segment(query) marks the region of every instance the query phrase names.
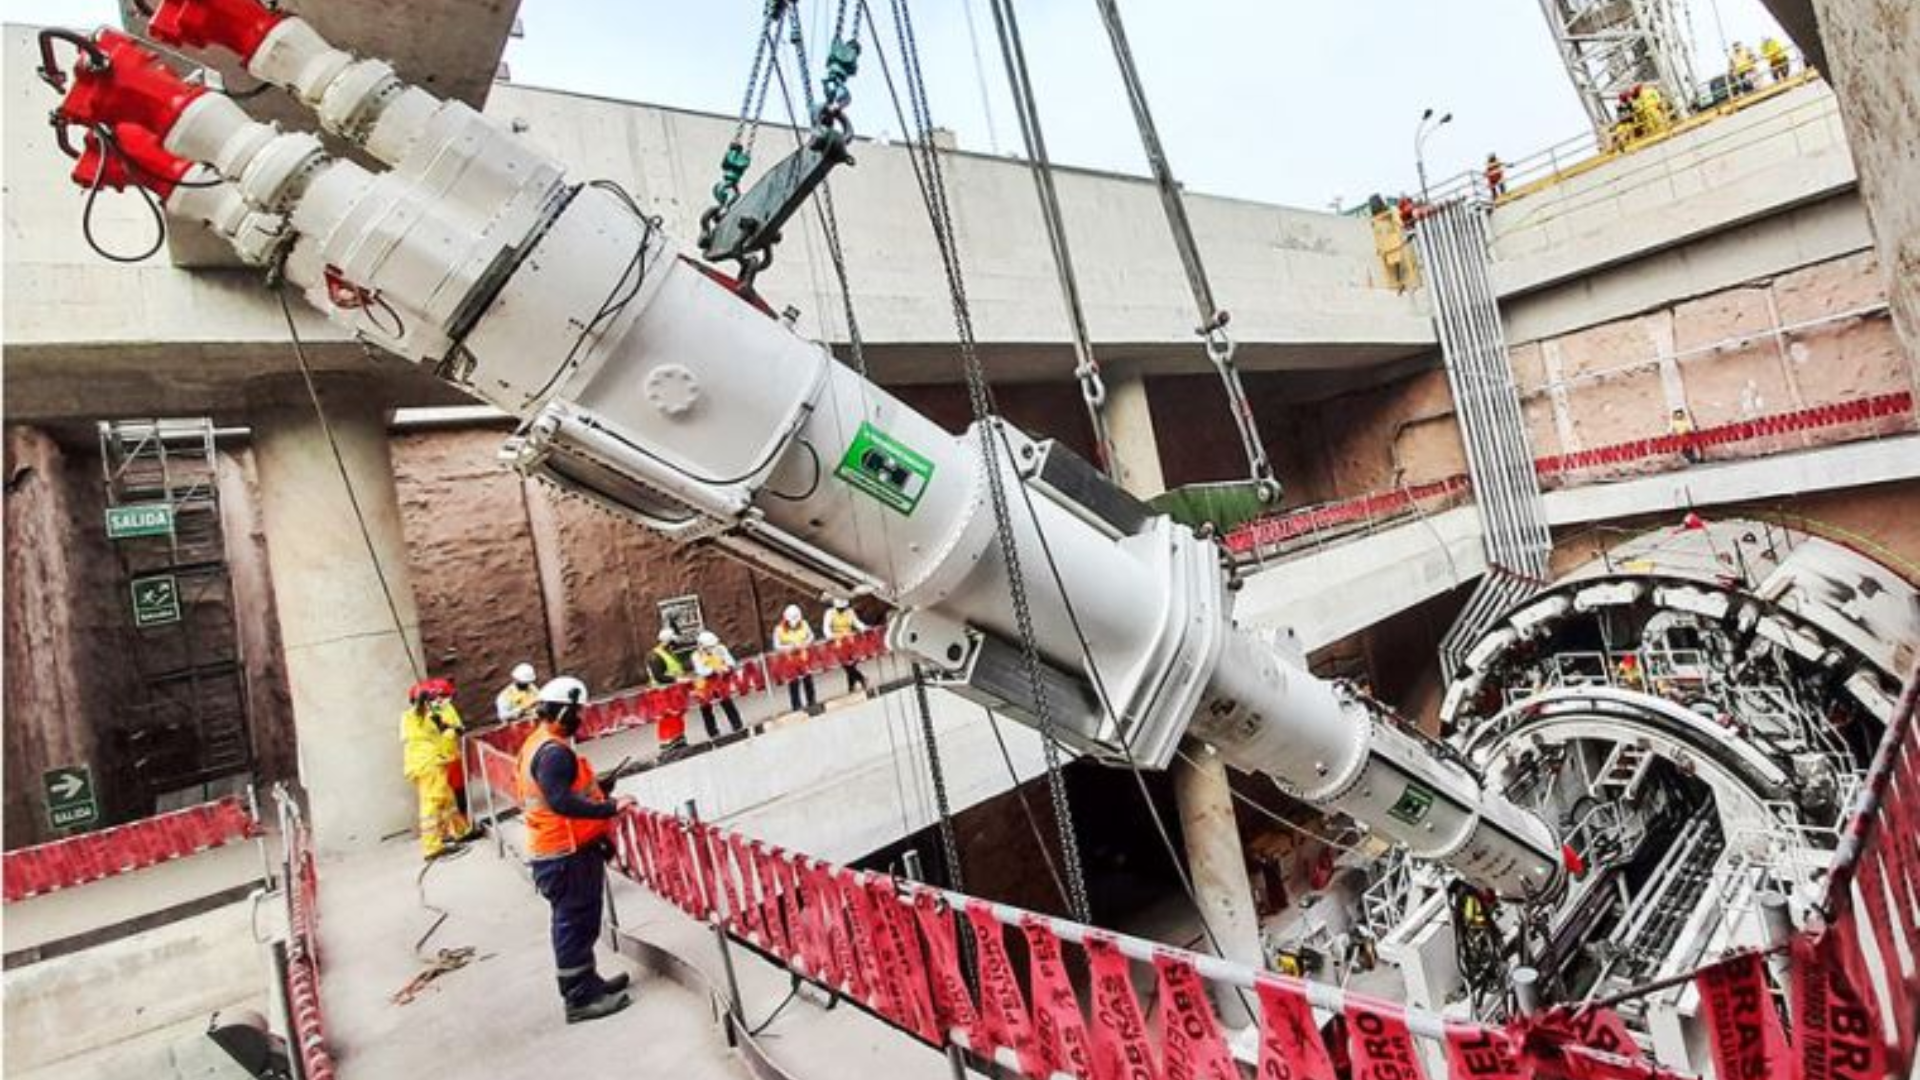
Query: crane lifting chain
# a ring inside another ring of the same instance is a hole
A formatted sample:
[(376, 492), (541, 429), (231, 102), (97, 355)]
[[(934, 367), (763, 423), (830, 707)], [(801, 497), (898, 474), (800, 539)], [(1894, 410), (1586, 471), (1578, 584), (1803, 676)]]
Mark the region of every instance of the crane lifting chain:
[[(861, 15), (856, 9), (850, 29), (846, 21), (848, 0), (842, 0), (826, 62), (821, 97), (816, 103), (798, 5), (790, 0), (768, 0), (740, 124), (721, 161), (721, 179), (714, 189), (715, 203), (702, 216), (699, 243), (705, 258), (737, 262), (741, 290), (750, 291), (754, 278), (770, 264), (784, 224), (797, 212), (837, 165), (851, 164), (852, 125), (846, 113), (852, 99), (848, 83), (859, 71)], [(779, 77), (776, 35), (784, 23), (797, 61), (811, 128), (802, 145), (770, 169), (744, 194), (740, 184), (752, 163), (752, 133), (756, 131), (770, 80)]]
[(1238, 370), (1234, 362), (1235, 344), (1227, 331), (1228, 313), (1216, 304), (1181, 195), (1150, 112), (1145, 91), (1131, 52), (1116, 0), (1097, 0), (1116, 58), (1142, 142), (1201, 320), (1195, 332), (1203, 338), (1208, 358), (1220, 375), (1241, 440), (1256, 493), (1262, 502), (1277, 502), (1280, 492)]

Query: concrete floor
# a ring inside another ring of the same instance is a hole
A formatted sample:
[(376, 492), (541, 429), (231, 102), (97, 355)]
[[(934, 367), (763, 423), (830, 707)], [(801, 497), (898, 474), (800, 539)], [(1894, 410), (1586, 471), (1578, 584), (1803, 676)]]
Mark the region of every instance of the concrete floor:
[[(329, 1037), (343, 1080), (382, 1080), (393, 1077), (478, 1075), (527, 1077), (580, 1070), (642, 1078), (701, 1080), (745, 1075), (730, 1061), (707, 1001), (659, 977), (637, 977), (636, 1005), (612, 1019), (571, 1026), (563, 1022), (547, 935), (547, 911), (517, 863), (496, 857), (490, 845), (478, 845), (463, 857), (435, 865), (425, 884), (427, 899), (448, 911), (448, 919), (426, 944), (426, 951), (471, 946), (478, 951), (471, 965), (440, 977), (409, 1004), (396, 1006), (390, 998), (423, 967), (413, 947), (435, 918), (421, 906), (416, 881), (422, 863), (411, 841), (388, 843), (373, 853), (321, 866), (322, 982)], [(610, 952), (604, 952), (602, 972), (623, 969)]]

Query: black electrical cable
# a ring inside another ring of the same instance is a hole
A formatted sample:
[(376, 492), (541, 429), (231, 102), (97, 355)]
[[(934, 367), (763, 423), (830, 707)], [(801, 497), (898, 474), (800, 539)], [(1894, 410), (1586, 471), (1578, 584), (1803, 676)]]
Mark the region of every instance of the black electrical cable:
[(746, 1034), (750, 1037), (757, 1037), (766, 1030), (793, 1000), (797, 997), (800, 983), (796, 980), (786, 996), (760, 1024), (750, 1027)]
[(819, 489), (823, 476), (823, 467), (817, 450), (810, 441), (803, 437), (796, 440), (807, 452), (812, 465), (812, 479), (807, 489), (796, 496), (774, 490), (770, 485), (765, 489), (770, 496), (789, 502), (803, 502), (813, 496)]
[(422, 675), (422, 664), (408, 638), (392, 587), (378, 553), (366, 518), (319, 395), (291, 307), (282, 288), (275, 291), (289, 334), (296, 362), (308, 395), (330, 450), (403, 650), (415, 679)]
[[(93, 216), (97, 198), (104, 187), (109, 155), (114, 152), (111, 148), (111, 139), (103, 139), (94, 175), (88, 187), (81, 220), (83, 238), (92, 250), (101, 257), (114, 263), (129, 264), (142, 262), (156, 254), (166, 244), (167, 228), (164, 211), (155, 195), (145, 187), (136, 185), (136, 190), (152, 214), (156, 231), (153, 241), (144, 251), (130, 255), (108, 251), (100, 243), (93, 232)], [(96, 137), (101, 137), (97, 130)]]

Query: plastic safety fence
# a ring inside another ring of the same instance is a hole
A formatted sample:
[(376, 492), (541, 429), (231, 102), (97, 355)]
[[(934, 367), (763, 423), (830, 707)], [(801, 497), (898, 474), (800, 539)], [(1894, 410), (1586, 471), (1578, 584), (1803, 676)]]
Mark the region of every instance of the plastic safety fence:
[[(1372, 1080), (1424, 1080), (1416, 1039), (1437, 1043), (1448, 1077), (1495, 1080), (1536, 1076), (1657, 1079), (1672, 1076), (1643, 1059), (1617, 1016), (1601, 1008), (1577, 1014), (1555, 1011), (1500, 1027), (1452, 1021), (1395, 1004), (888, 877), (831, 865), (721, 829), (641, 809), (622, 815), (615, 830), (620, 871), (686, 912), (933, 1047), (953, 1046), (1029, 1077), (1069, 1076), (1095, 1080), (1238, 1080), (1243, 1075), (1207, 996), (1210, 983), (1236, 986), (1259, 1004), (1258, 1077), (1333, 1077), (1335, 1061), (1350, 1062), (1350, 1076)], [(1155, 990), (1146, 1001), (1135, 990), (1135, 964), (1151, 968)], [(1084, 992), (1068, 976), (1069, 962), (1091, 974)]]
[(138, 870), (260, 835), (261, 827), (246, 803), (238, 795), (118, 826), (4, 854), (4, 900), (9, 903)]
[(1413, 509), (1418, 503), (1459, 494), (1469, 487), (1466, 476), (1456, 476), (1439, 481), (1305, 508), (1282, 515), (1261, 519), (1229, 534), (1224, 541), (1231, 552), (1244, 553), (1258, 548), (1282, 543), (1315, 532), (1402, 513)]
[(1729, 445), (1910, 414), (1914, 405), (1910, 392), (1901, 392), (1788, 412), (1690, 432), (1627, 442), (1575, 453), (1536, 459), (1536, 472), (1546, 476), (1661, 457), (1673, 457)]
[[(739, 699), (816, 674), (822, 674), (877, 658), (887, 653), (884, 628), (877, 627), (843, 638), (747, 659), (724, 675), (695, 679), (666, 688), (636, 688), (591, 701), (583, 709), (579, 739), (586, 740), (657, 723), (665, 717), (682, 715), (702, 704), (717, 704), (724, 699)], [(523, 722), (490, 729), (474, 736), (509, 754), (515, 754), (532, 726)]]
[(326, 1040), (320, 989), (320, 954), (318, 932), (318, 892), (317, 873), (309, 833), (302, 823), (286, 830), (286, 881), (282, 884), (286, 900), (289, 933), (285, 991), (293, 1038), (303, 1066), (302, 1075), (308, 1080), (334, 1080), (335, 1064)]
[[(1745, 421), (1536, 459), (1535, 470), (1543, 479), (1659, 458), (1673, 459), (1692, 454), (1700, 456), (1713, 449), (1828, 428), (1859, 424), (1913, 414), (1913, 396), (1907, 391), (1766, 416)], [(1320, 531), (1407, 512), (1423, 501), (1459, 494), (1469, 487), (1466, 476), (1457, 476), (1421, 485), (1308, 507), (1261, 519), (1232, 532), (1223, 540), (1231, 552), (1243, 554)]]

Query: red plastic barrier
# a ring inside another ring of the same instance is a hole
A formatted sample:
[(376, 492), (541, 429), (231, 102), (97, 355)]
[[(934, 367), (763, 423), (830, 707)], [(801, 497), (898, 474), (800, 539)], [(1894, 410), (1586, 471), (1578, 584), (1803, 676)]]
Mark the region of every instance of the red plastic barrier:
[(230, 797), (96, 832), (4, 853), (4, 900), (9, 903), (172, 861), (239, 840), (259, 836), (260, 826), (239, 796)]
[[(1536, 474), (1546, 477), (1657, 458), (1681, 457), (1688, 449), (1702, 450), (1790, 434), (1912, 414), (1914, 401), (1910, 392), (1899, 392), (1705, 428), (1686, 434), (1672, 434), (1535, 459)], [(1229, 534), (1223, 542), (1232, 553), (1245, 553), (1320, 530), (1407, 511), (1417, 502), (1466, 490), (1470, 482), (1463, 475), (1407, 489), (1374, 493), (1341, 501), (1302, 508), (1252, 522)]]

